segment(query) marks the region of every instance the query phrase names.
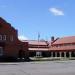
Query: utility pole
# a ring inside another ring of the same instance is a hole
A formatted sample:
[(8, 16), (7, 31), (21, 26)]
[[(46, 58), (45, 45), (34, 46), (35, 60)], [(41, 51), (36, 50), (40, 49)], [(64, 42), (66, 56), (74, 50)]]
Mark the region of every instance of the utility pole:
[(39, 56), (40, 54), (39, 49), (39, 45), (40, 37), (40, 33), (38, 31), (38, 40), (37, 38), (38, 44), (38, 52), (36, 52), (36, 56)]
[(39, 45), (40, 37), (40, 33), (38, 31), (38, 51), (39, 49)]

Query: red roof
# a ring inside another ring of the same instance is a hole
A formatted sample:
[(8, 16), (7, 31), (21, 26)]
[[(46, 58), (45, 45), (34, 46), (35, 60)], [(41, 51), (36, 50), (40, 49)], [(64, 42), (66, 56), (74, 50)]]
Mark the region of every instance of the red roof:
[(72, 51), (70, 50), (75, 50), (75, 45), (69, 45), (71, 46), (66, 46), (54, 47), (50, 47), (49, 50), (52, 51), (50, 50), (54, 51), (56, 50), (59, 51), (65, 51), (63, 50), (70, 51), (68, 50)]
[(75, 43), (75, 36), (68, 36), (70, 37), (66, 37), (60, 38), (53, 43), (54, 44), (62, 44), (71, 43)]
[(47, 41), (43, 41), (33, 40), (23, 40), (23, 42), (28, 42), (30, 46), (31, 45), (47, 45), (48, 44)]
[(28, 42), (29, 46), (29, 51), (48, 51), (49, 50), (48, 43), (47, 41), (43, 40), (44, 41), (38, 40), (40, 41), (36, 40), (25, 40), (22, 42)]

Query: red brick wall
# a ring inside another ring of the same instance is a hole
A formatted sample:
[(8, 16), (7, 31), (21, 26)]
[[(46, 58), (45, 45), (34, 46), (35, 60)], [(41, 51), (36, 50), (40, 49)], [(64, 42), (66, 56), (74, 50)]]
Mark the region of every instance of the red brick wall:
[[(18, 40), (18, 34), (16, 29), (11, 26), (11, 25), (1, 18), (0, 19), (0, 35), (3, 35), (1, 36), (6, 35), (6, 40), (0, 40), (0, 43), (4, 43), (3, 50), (4, 56), (8, 56), (9, 58), (9, 56), (18, 57), (18, 54), (20, 49), (24, 51), (25, 51), (26, 57), (28, 54), (28, 43), (26, 42), (22, 42)], [(12, 37), (13, 35), (13, 39)]]

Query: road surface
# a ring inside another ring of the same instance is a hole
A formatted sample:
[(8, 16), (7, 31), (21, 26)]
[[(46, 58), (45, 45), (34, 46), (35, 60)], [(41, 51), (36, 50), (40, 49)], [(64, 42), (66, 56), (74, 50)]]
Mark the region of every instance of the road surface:
[(31, 62), (26, 62), (12, 63), (0, 63), (0, 75), (75, 75), (75, 60), (68, 60), (66, 61), (45, 61)]

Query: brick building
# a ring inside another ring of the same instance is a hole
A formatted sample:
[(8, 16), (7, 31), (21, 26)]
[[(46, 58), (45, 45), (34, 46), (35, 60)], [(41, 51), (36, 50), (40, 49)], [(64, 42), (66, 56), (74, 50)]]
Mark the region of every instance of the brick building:
[(34, 56), (39, 57), (48, 57), (49, 53), (49, 45), (48, 41), (42, 40), (37, 41), (39, 40), (23, 40), (24, 42), (28, 42), (28, 46), (29, 54), (30, 57), (36, 57)]
[(30, 57), (36, 57), (34, 56), (39, 57), (49, 57), (53, 59), (57, 59), (66, 58), (73, 59), (75, 56), (75, 36), (70, 36), (68, 37), (56, 38), (56, 39), (53, 37), (51, 37), (51, 41), (50, 42), (48, 41), (42, 40), (44, 41), (38, 40), (40, 41), (34, 40), (26, 40), (23, 42), (28, 42), (28, 46), (29, 54)]
[(75, 57), (75, 36), (68, 36), (70, 37), (65, 37), (54, 39), (51, 41), (51, 44), (49, 48), (50, 53), (50, 57), (55, 57), (66, 58), (70, 58), (71, 59)]
[(22, 42), (19, 40), (18, 39), (18, 32), (15, 28), (10, 25), (12, 24), (10, 24), (4, 20), (4, 19), (0, 17), (0, 57), (3, 58), (7, 58), (11, 57), (18, 58), (23, 58), (27, 59), (28, 57), (28, 42)]

